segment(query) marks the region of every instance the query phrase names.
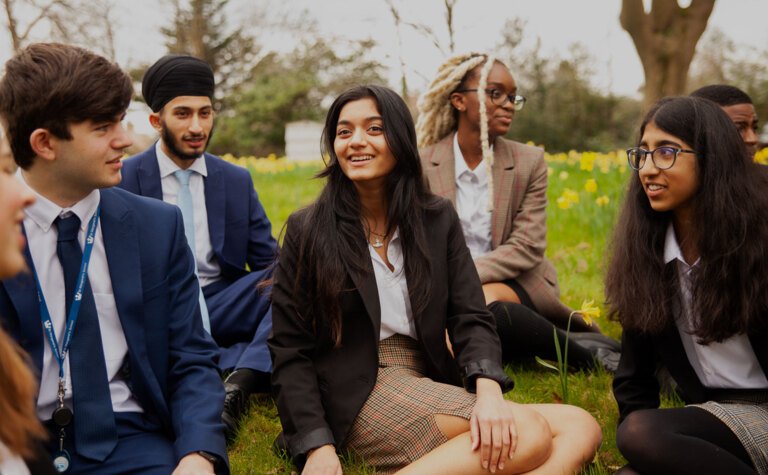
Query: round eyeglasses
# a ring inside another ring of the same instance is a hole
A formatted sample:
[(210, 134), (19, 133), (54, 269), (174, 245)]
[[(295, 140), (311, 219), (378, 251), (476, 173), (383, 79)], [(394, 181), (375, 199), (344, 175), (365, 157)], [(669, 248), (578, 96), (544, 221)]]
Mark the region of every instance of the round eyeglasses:
[(670, 146), (662, 146), (651, 151), (638, 147), (631, 148), (626, 150), (629, 166), (634, 170), (638, 171), (644, 167), (648, 155), (650, 155), (653, 163), (655, 167), (661, 170), (665, 170), (671, 168), (674, 164), (677, 158), (680, 153), (697, 153), (691, 150), (682, 149)]
[[(514, 94), (506, 94), (500, 90), (496, 89), (486, 89), (485, 92), (493, 104), (500, 107), (504, 106), (507, 102), (511, 102), (515, 111), (519, 111), (524, 107), (526, 100), (525, 96)], [(479, 89), (462, 89), (461, 90), (457, 90), (454, 92), (477, 92)]]

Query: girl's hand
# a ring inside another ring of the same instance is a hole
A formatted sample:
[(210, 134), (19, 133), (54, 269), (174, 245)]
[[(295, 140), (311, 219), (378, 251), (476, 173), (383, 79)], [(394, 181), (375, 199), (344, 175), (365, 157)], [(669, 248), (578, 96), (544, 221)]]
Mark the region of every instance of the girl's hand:
[(310, 451), (308, 455), (306, 463), (301, 475), (342, 475), (342, 470), (340, 461), (333, 445), (325, 445)]
[(503, 470), (506, 461), (512, 458), (516, 449), (518, 436), (513, 413), (513, 406), (504, 400), (499, 384), (491, 379), (483, 378), (478, 378), (476, 382), (477, 401), (470, 419), (470, 432), (473, 451), (480, 449), (481, 466), (494, 474), (497, 470)]

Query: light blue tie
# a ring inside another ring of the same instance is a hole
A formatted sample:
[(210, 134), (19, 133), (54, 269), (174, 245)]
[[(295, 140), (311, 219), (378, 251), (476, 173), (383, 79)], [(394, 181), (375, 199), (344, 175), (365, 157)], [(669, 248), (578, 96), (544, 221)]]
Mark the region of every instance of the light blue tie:
[[(195, 173), (191, 170), (178, 170), (173, 173), (179, 182), (180, 186), (177, 200), (177, 204), (181, 211), (183, 217), (185, 234), (189, 245), (195, 258), (195, 273), (197, 276), (197, 264), (195, 240), (194, 225), (194, 210), (191, 193), (189, 185), (189, 181), (192, 173)], [(210, 320), (208, 311), (201, 288), (199, 297), (203, 326), (210, 335)]]

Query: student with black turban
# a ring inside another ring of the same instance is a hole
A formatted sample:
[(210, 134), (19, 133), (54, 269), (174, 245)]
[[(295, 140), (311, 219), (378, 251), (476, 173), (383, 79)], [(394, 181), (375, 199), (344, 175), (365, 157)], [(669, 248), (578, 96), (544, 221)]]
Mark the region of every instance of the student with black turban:
[(124, 161), (122, 187), (137, 194), (159, 199), (180, 206), (185, 222), (185, 232), (196, 259), (196, 268), (202, 289), (201, 300), (204, 324), (221, 349), (220, 368), (231, 373), (225, 381), (226, 399), (222, 418), (231, 439), (244, 412), (251, 393), (268, 391), (271, 362), (266, 342), (271, 329), (271, 307), (265, 294), (257, 289), (258, 284), (271, 276), (270, 265), (276, 256), (277, 244), (271, 233), (271, 225), (258, 198), (249, 172), (205, 152), (214, 129), (213, 101), (215, 84), (212, 70), (206, 62), (190, 56), (168, 55), (159, 60), (147, 70), (142, 83), (142, 93), (152, 112), (148, 119), (161, 138), (147, 150)]

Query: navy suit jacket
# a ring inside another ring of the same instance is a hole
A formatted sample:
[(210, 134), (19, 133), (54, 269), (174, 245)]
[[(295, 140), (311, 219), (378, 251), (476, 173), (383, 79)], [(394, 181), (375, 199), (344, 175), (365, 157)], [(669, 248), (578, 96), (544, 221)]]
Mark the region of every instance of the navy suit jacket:
[[(115, 188), (102, 190), (100, 222), (117, 309), (127, 343), (130, 367), (128, 384), (148, 418), (159, 423), (174, 446), (178, 457), (201, 450), (214, 453), (226, 461), (226, 448), (221, 417), (223, 408), (224, 390), (216, 365), (218, 348), (202, 326), (199, 303), (199, 286), (194, 270), (193, 257), (185, 238), (182, 217), (178, 208)], [(26, 273), (0, 283), (0, 317), (10, 333), (30, 355), (39, 375), (41, 370), (45, 342), (33, 275)], [(30, 252), (26, 250), (28, 266), (33, 268)]]
[[(271, 225), (257, 196), (250, 174), (246, 169), (233, 165), (213, 155), (204, 153), (208, 176), (204, 177), (205, 199), (211, 244), (224, 278), (232, 282), (248, 273), (247, 265), (251, 271), (260, 270), (272, 265), (276, 256), (277, 243), (271, 233)], [(154, 144), (143, 152), (123, 161), (123, 177), (120, 187), (136, 194), (163, 200), (160, 173)]]

